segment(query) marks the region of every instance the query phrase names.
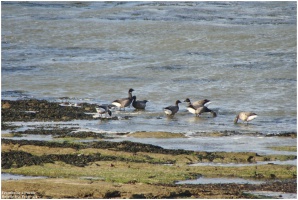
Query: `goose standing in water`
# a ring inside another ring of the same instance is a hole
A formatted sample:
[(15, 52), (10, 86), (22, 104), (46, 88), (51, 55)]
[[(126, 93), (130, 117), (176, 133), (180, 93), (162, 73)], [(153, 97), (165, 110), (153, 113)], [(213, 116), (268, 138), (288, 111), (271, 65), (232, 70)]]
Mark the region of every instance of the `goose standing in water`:
[(187, 110), (191, 113), (196, 115), (197, 116), (198, 116), (203, 113), (208, 112), (210, 112), (213, 116), (214, 117), (218, 116), (217, 115), (215, 111), (214, 113), (214, 111), (210, 109), (205, 106), (197, 107), (197, 108), (192, 105), (188, 105), (190, 106), (187, 106)]
[(113, 101), (112, 104), (121, 109), (122, 108), (124, 108), (125, 111), (125, 107), (131, 106), (130, 105), (132, 102), (132, 91), (133, 93), (134, 89), (130, 88), (128, 92), (128, 96), (127, 98), (123, 98), (119, 99)]
[(242, 121), (246, 121), (248, 125), (248, 122), (256, 118), (257, 116), (257, 114), (252, 112), (241, 112), (235, 117), (234, 121), (235, 125), (238, 121), (238, 119), (241, 119)]
[(133, 99), (132, 102), (132, 106), (136, 109), (145, 109), (146, 105), (146, 103), (149, 101), (145, 100), (139, 101), (136, 100), (136, 96), (133, 96), (132, 99)]
[(214, 113), (214, 111), (210, 109), (205, 106), (206, 103), (210, 102), (210, 101), (206, 99), (194, 102), (196, 103), (195, 105), (191, 103), (190, 99), (188, 98), (183, 102), (187, 102), (188, 104), (187, 106), (187, 110), (191, 113), (196, 115), (197, 116), (198, 116), (203, 113), (205, 112), (209, 112), (214, 116), (212, 117), (216, 117), (217, 115), (215, 111)]
[(179, 107), (178, 104), (182, 102), (179, 100), (177, 100), (175, 104), (175, 106), (170, 106), (163, 108), (165, 113), (167, 114), (165, 115), (172, 115), (172, 116), (179, 111)]
[(111, 116), (112, 114), (113, 113), (109, 110), (109, 106), (107, 105), (101, 105), (97, 107), (96, 106), (96, 110), (101, 116), (102, 119), (102, 116), (104, 113), (106, 118), (107, 116), (106, 117), (107, 112), (109, 116)]
[(204, 106), (211, 101), (207, 99), (197, 101), (193, 103), (192, 104), (189, 98), (186, 98), (184, 102), (186, 102), (189, 104), (187, 105), (192, 105), (196, 108)]

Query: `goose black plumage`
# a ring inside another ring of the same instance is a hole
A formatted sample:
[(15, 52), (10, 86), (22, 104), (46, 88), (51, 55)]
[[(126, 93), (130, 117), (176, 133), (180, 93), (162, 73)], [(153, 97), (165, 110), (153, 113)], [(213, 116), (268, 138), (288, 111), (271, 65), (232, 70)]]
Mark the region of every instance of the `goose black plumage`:
[(176, 100), (175, 105), (176, 106), (170, 106), (163, 108), (165, 113), (168, 115), (172, 115), (172, 116), (179, 111), (179, 107), (178, 104), (182, 102), (180, 100)]
[(133, 96), (132, 99), (132, 106), (136, 109), (145, 109), (146, 105), (146, 103), (149, 101), (145, 100), (140, 101), (138, 100), (137, 102), (136, 97), (137, 96)]
[(125, 111), (125, 107), (131, 106), (130, 105), (132, 101), (132, 91), (133, 93), (134, 89), (130, 88), (128, 92), (128, 96), (127, 98), (123, 98), (119, 99), (113, 101), (112, 104), (121, 109), (122, 108), (124, 108)]

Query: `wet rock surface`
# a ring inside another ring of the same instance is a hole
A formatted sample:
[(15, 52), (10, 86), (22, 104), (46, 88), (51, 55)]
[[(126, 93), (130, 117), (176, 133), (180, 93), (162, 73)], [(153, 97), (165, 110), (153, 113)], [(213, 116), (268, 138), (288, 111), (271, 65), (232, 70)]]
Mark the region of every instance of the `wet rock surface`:
[[(223, 199), (245, 199), (272, 198), (274, 197), (252, 195), (245, 191), (283, 191), (287, 193), (296, 193), (297, 180), (267, 183), (258, 185), (242, 184), (215, 184), (193, 185), (141, 185), (135, 184), (115, 185), (104, 185), (103, 182), (86, 182), (81, 183), (77, 181), (77, 184), (68, 186), (68, 182), (64, 182), (57, 178), (57, 181), (53, 180), (55, 187), (65, 187), (67, 193), (63, 194), (63, 193), (57, 194), (57, 189), (53, 193), (56, 195), (51, 195), (51, 189), (52, 185), (47, 185), (49, 181), (42, 183), (46, 191), (42, 190), (34, 192), (34, 196), (40, 198), (97, 198), (95, 199), (104, 198), (114, 198), (147, 199), (173, 199), (184, 198)], [(35, 188), (38, 183), (34, 183), (22, 181), (18, 181), (15, 185), (22, 189), (30, 189)], [(13, 184), (11, 181), (8, 185)], [(100, 190), (96, 189), (100, 186)], [(71, 187), (73, 188), (66, 188)]]
[(33, 99), (29, 100), (16, 100), (18, 101), (3, 100), (1, 101), (2, 107), (2, 121), (6, 122), (7, 121), (68, 121), (78, 119), (83, 119), (92, 120), (94, 119), (92, 115), (87, 115), (86, 112), (96, 112), (95, 108), (97, 104), (90, 104), (84, 103), (80, 104), (80, 107), (70, 106), (61, 106), (56, 102), (49, 102), (45, 100), (40, 100)]
[(11, 133), (15, 136), (21, 137), (24, 135), (51, 135), (55, 138), (93, 138), (95, 139), (110, 138), (104, 134), (90, 131), (75, 131), (79, 128), (60, 128), (48, 129), (40, 128), (36, 128), (34, 129), (28, 129), (24, 131), (16, 131), (18, 132), (12, 131)]
[[(113, 162), (138, 163), (153, 164), (157, 166), (165, 164), (177, 164), (175, 159), (156, 160), (145, 154), (141, 159), (142, 153), (147, 153), (160, 154), (174, 156), (194, 156), (202, 162), (206, 161), (210, 162), (226, 159), (223, 155), (217, 152), (197, 152), (185, 150), (173, 149), (166, 149), (153, 145), (126, 141), (120, 142), (103, 141), (83, 142), (76, 143), (64, 141), (60, 142), (48, 141), (18, 140), (2, 139), (1, 143), (7, 145), (14, 145), (14, 147), (31, 146), (49, 148), (69, 148), (76, 151), (73, 153), (36, 155), (32, 153), (16, 148), (1, 152), (1, 165), (2, 169), (13, 169), (34, 166), (42, 166), (49, 163), (53, 164), (60, 162), (82, 169), (99, 165), (97, 162), (102, 161), (111, 161), (110, 166), (111, 169), (118, 169)], [(285, 180), (279, 180), (274, 176), (271, 181), (263, 184), (254, 185), (252, 184), (208, 184), (196, 185), (156, 184), (142, 184), (146, 187), (154, 187), (151, 192), (134, 189), (139, 184), (137, 180), (133, 180), (122, 185), (130, 188), (129, 191), (117, 186), (106, 182), (105, 184), (114, 189), (108, 189), (99, 194), (94, 190), (83, 191), (83, 188), (91, 186), (91, 188), (94, 183), (97, 188), (102, 186), (102, 183), (96, 185), (97, 180), (87, 184), (82, 184), (81, 191), (71, 194), (66, 194), (59, 196), (46, 194), (40, 187), (40, 182), (36, 185), (32, 184), (32, 190), (41, 198), (140, 198), (248, 198), (256, 198), (256, 196), (249, 196), (242, 191), (256, 191), (254, 190), (265, 191), (263, 190), (293, 193), (297, 193), (297, 183), (296, 178)], [(18, 126), (11, 125), (9, 122), (22, 121), (59, 121), (82, 120), (94, 120), (93, 116), (85, 113), (95, 112), (95, 104), (91, 104), (83, 103), (78, 106), (60, 106), (59, 103), (33, 99), (29, 100), (19, 100), (15, 101), (1, 100), (2, 130), (12, 130), (13, 135), (20, 136), (25, 134), (36, 135), (51, 135), (55, 138), (86, 138), (90, 137), (100, 139), (108, 137), (104, 134), (89, 131), (83, 132), (77, 130), (77, 127), (66, 128), (56, 127), (40, 127), (36, 126), (32, 129), (28, 129), (24, 131), (15, 131)], [(132, 157), (128, 157), (113, 155), (104, 155), (100, 153), (83, 153), (79, 152), (88, 149), (94, 149), (111, 150), (117, 152), (131, 153)], [(31, 187), (24, 181), (24, 187), (21, 182), (13, 183), (6, 182), (3, 188), (5, 189), (15, 187), (18, 189)], [(258, 154), (250, 155), (246, 154), (244, 158), (235, 157), (235, 161), (253, 162), (255, 158), (262, 157)], [(296, 133), (289, 132), (279, 135), (286, 137), (296, 137)], [(189, 173), (189, 178), (195, 178), (198, 174)], [(220, 136), (230, 135), (230, 133), (219, 133)], [(101, 119), (104, 120), (117, 120), (117, 118)], [(294, 157), (290, 157), (287, 159), (294, 159)], [(192, 163), (191, 159), (188, 163)]]
[(90, 137), (96, 139), (109, 138), (104, 135), (104, 134), (92, 132), (93, 131), (81, 131), (77, 132), (70, 132), (56, 136), (56, 138), (66, 138), (70, 137), (77, 138), (88, 138)]
[[(78, 153), (74, 154), (54, 154), (38, 156), (22, 151), (9, 151), (7, 152), (1, 152), (1, 157), (2, 169), (17, 168), (25, 166), (37, 165), (41, 165), (45, 163), (53, 163), (56, 161), (60, 161), (72, 165), (76, 166), (81, 167), (87, 166), (89, 163), (99, 161), (114, 161), (137, 162), (144, 162), (153, 163), (149, 160), (141, 160), (125, 158), (114, 156), (101, 155), (100, 153), (93, 154), (87, 155)], [(87, 148), (98, 148), (100, 145), (75, 145), (68, 143), (61, 143), (38, 141), (34, 141), (22, 140), (18, 141), (12, 140), (7, 140), (3, 139), (2, 143), (11, 144), (18, 144), (19, 146), (26, 145), (31, 145), (53, 147), (74, 148), (77, 150)], [(105, 148), (108, 146), (112, 149), (112, 141), (107, 143), (111, 145), (102, 146), (101, 144), (100, 148)], [(163, 164), (173, 164), (175, 161), (167, 161)], [(115, 144), (114, 149), (117, 149), (118, 144)], [(131, 145), (132, 143), (126, 144)], [(124, 143), (119, 144), (121, 145)]]
[(2, 143), (4, 144), (8, 144), (29, 145), (44, 146), (51, 147), (72, 148), (79, 150), (80, 149), (91, 148), (108, 149), (112, 149), (118, 151), (122, 151), (134, 153), (139, 152), (148, 152), (153, 153), (170, 154), (174, 155), (185, 154), (191, 154), (195, 153), (193, 151), (181, 150), (177, 150), (165, 149), (161, 147), (153, 145), (148, 144), (138, 143), (128, 141), (118, 142), (103, 141), (75, 143), (63, 142), (40, 141), (24, 140), (18, 140), (2, 139)]
[[(191, 189), (195, 189), (205, 193), (209, 193), (210, 195), (213, 193), (217, 193), (214, 191), (225, 191), (225, 194), (238, 194), (240, 198), (241, 196), (242, 198), (246, 198), (249, 196), (244, 195), (242, 191), (252, 191), (256, 190), (269, 191), (280, 191), (290, 193), (296, 193), (297, 191), (297, 180), (294, 179), (292, 180), (274, 181), (261, 184), (237, 184), (233, 183), (223, 184), (206, 184), (194, 185), (190, 184), (186, 185), (183, 185), (183, 187)], [(168, 186), (172, 186), (174, 185), (169, 184), (171, 185), (166, 185)]]
[[(59, 142), (39, 141), (2, 139), (2, 144), (9, 145), (16, 145), (19, 149), (23, 146), (36, 146), (54, 148), (68, 148), (75, 149), (76, 153), (56, 154), (46, 154), (38, 156), (21, 150), (2, 151), (1, 155), (2, 161), (2, 169), (20, 168), (24, 166), (34, 166), (38, 165), (42, 166), (47, 163), (62, 162), (69, 165), (82, 168), (96, 166), (99, 171), (101, 166), (95, 162), (102, 161), (110, 161), (110, 166), (111, 170), (118, 167), (117, 164), (111, 164), (119, 161), (123, 161), (131, 164), (137, 162), (152, 163), (150, 159), (146, 160), (140, 160), (135, 158), (130, 159), (119, 156), (109, 156), (98, 153), (89, 154), (79, 153), (80, 150), (87, 149), (110, 149), (118, 151), (132, 153), (131, 155), (142, 152), (151, 152), (172, 155), (190, 155), (195, 153), (191, 151), (167, 150), (157, 146), (151, 145), (141, 144), (130, 142), (103, 142), (80, 143)], [(94, 193), (92, 189), (82, 192), (68, 196), (58, 196), (60, 198), (72, 197), (73, 198), (157, 198), (244, 198), (256, 198), (256, 196), (247, 194), (242, 191), (279, 191), (290, 193), (296, 193), (297, 189), (297, 183), (296, 179), (274, 180), (261, 184), (251, 185), (253, 184), (205, 184), (195, 185), (159, 184), (150, 184), (154, 189), (150, 192), (135, 191), (130, 193), (121, 187), (118, 188), (112, 185), (101, 194)], [(28, 182), (24, 182), (24, 187), (28, 188), (32, 187), (34, 191), (38, 194), (40, 198), (52, 198), (56, 196), (47, 195), (36, 189), (37, 186), (32, 185), (28, 186)], [(214, 159), (219, 156), (214, 153), (206, 153), (205, 158), (199, 153), (200, 159)], [(135, 188), (138, 182), (131, 181), (125, 184), (126, 187)], [(91, 180), (92, 184), (87, 184), (91, 186), (96, 186), (98, 180)], [(18, 181), (17, 188), (22, 188), (22, 182)], [(175, 160), (166, 162), (165, 164), (175, 164)], [(189, 174), (190, 177), (195, 177), (199, 174)], [(132, 146), (137, 146), (132, 150), (128, 149)], [(4, 184), (10, 188), (9, 183)], [(103, 183), (99, 183), (101, 188)], [(86, 183), (81, 186), (86, 187)], [(162, 164), (162, 161), (157, 164)], [(104, 183), (108, 185), (109, 183)]]
[(69, 143), (65, 141), (66, 142), (54, 142), (44, 141), (26, 140), (18, 140), (2, 139), (1, 142), (3, 144), (18, 144), (19, 146), (26, 145), (33, 145), (40, 146), (55, 147), (68, 148), (72, 148), (78, 150), (81, 148), (82, 148), (82, 146), (81, 144)]
[(28, 129), (24, 131), (12, 132), (13, 133), (24, 134), (41, 135), (48, 135), (59, 136), (63, 136), (68, 134), (77, 129), (78, 128), (63, 128), (47, 129), (40, 128), (37, 128), (33, 129)]
[[(92, 114), (96, 114), (96, 109), (97, 104), (81, 103), (78, 105), (74, 105), (66, 103), (65, 106), (61, 106), (61, 103), (57, 102), (51, 102), (46, 100), (30, 99), (27, 100), (18, 100), (14, 101), (10, 100), (1, 100), (1, 104), (2, 130), (12, 129), (18, 128), (17, 126), (11, 125), (10, 126), (9, 122), (14, 122), (18, 121), (31, 122), (40, 121), (44, 122), (48, 121), (53, 122), (79, 120), (100, 120), (104, 121), (109, 120), (129, 120), (135, 116), (121, 116), (120, 118), (116, 116), (109, 118), (97, 116), (97, 117)], [(210, 136), (223, 136), (240, 135), (244, 134), (237, 131), (226, 130), (226, 131), (217, 132), (209, 133), (199, 132), (195, 135)], [(257, 132), (249, 134), (257, 136), (262, 135), (268, 137), (280, 136), (281, 137), (288, 137), (297, 138), (297, 132), (286, 132), (275, 134), (266, 134)], [(34, 134), (33, 130), (31, 133), (23, 133), (26, 134)], [(44, 135), (45, 134), (50, 131), (44, 131)], [(96, 136), (89, 136), (92, 137), (99, 138)], [(57, 135), (60, 133), (56, 133)]]
[(12, 123), (7, 123), (1, 122), (1, 130), (13, 130), (18, 128), (21, 126), (17, 126), (10, 124)]
[(98, 153), (89, 155), (81, 154), (52, 154), (48, 155), (36, 156), (26, 152), (20, 151), (11, 151), (7, 152), (1, 152), (2, 160), (1, 159), (2, 166), (0, 166), (4, 169), (8, 169), (14, 167), (18, 168), (23, 166), (40, 165), (44, 164), (45, 163), (53, 163), (56, 161), (60, 161), (65, 163), (68, 164), (76, 166), (81, 167), (87, 166), (90, 162), (101, 161), (107, 161), (114, 160), (112, 161), (120, 160), (122, 160), (114, 156), (102, 156), (102, 155)]

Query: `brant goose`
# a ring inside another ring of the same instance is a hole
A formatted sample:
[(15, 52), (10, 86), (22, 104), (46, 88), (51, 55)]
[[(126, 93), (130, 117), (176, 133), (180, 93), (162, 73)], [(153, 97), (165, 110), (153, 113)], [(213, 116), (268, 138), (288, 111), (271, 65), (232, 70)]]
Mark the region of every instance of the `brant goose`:
[(130, 88), (128, 92), (128, 96), (127, 98), (123, 98), (119, 99), (113, 101), (112, 104), (121, 109), (122, 108), (124, 108), (125, 111), (125, 107), (131, 106), (130, 105), (132, 101), (132, 91), (133, 93), (134, 89)]
[(248, 121), (250, 121), (256, 118), (257, 116), (257, 114), (252, 112), (241, 112), (235, 117), (234, 121), (235, 125), (238, 121), (238, 119), (241, 119), (242, 121), (246, 121), (248, 125)]
[(107, 117), (106, 114), (107, 113), (108, 113), (110, 117), (112, 114), (113, 113), (109, 110), (109, 106), (107, 105), (101, 105), (97, 107), (96, 106), (96, 110), (101, 116), (101, 118), (104, 113), (106, 118)]
[(196, 102), (196, 105), (193, 105), (190, 101), (188, 97), (184, 102), (188, 102), (187, 109), (190, 113), (197, 115), (195, 116), (198, 116), (203, 113), (205, 112), (209, 112), (214, 116), (212, 117), (216, 117), (217, 115), (215, 111), (214, 113), (214, 111), (210, 109), (205, 106), (204, 105), (210, 101), (206, 99), (199, 101)]
[(136, 96), (133, 96), (132, 99), (133, 99), (132, 102), (132, 106), (136, 109), (145, 109), (146, 105), (146, 104), (148, 101), (147, 100), (139, 101), (136, 100)]
[(211, 101), (207, 99), (197, 101), (193, 103), (192, 104), (189, 98), (186, 98), (184, 102), (187, 102), (189, 107), (189, 105), (192, 105), (196, 108), (201, 107), (208, 103), (209, 102)]
[(165, 113), (167, 114), (165, 115), (175, 115), (175, 112), (176, 114), (179, 110), (179, 108), (178, 104), (182, 102), (178, 100), (177, 100), (175, 104), (175, 106), (170, 106), (163, 108)]
[(214, 117), (218, 116), (217, 115), (215, 111), (214, 113), (214, 111), (210, 109), (205, 106), (197, 107), (197, 108), (192, 105), (188, 105), (190, 106), (187, 106), (187, 110), (191, 113), (196, 115), (197, 116), (198, 116), (203, 113), (208, 112), (210, 112), (213, 116)]

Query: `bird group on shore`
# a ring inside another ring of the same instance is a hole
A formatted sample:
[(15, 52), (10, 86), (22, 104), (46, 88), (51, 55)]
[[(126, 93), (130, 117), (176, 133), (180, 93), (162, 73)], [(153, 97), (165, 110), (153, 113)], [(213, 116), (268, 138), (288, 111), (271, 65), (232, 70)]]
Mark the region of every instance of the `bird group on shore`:
[[(131, 88), (128, 91), (128, 97), (114, 100), (111, 104), (104, 104), (97, 107), (96, 108), (97, 113), (101, 115), (105, 114), (105, 118), (107, 113), (110, 117), (112, 114), (111, 109), (116, 106), (119, 110), (123, 109), (124, 111), (126, 107), (130, 107), (131, 104), (135, 109), (140, 110), (144, 110), (148, 101), (149, 100), (138, 100), (137, 101), (136, 96), (132, 96), (132, 92), (135, 90)], [(208, 108), (207, 106), (210, 102), (210, 100), (206, 99), (196, 101), (192, 103), (189, 98), (187, 98), (183, 101), (187, 103), (186, 109), (191, 113), (195, 115), (195, 116), (199, 116), (203, 113), (211, 113), (213, 117), (214, 117), (218, 116), (216, 112)], [(239, 119), (247, 123), (257, 117), (257, 114), (253, 112), (241, 112), (235, 117), (234, 121), (235, 125), (237, 123)], [(179, 110), (179, 103), (183, 103), (179, 100), (175, 100), (175, 105), (168, 106), (163, 108), (163, 110), (167, 116), (174, 116)]]

